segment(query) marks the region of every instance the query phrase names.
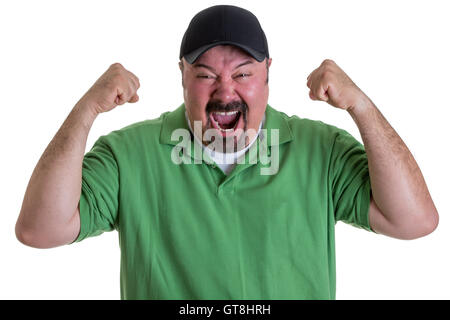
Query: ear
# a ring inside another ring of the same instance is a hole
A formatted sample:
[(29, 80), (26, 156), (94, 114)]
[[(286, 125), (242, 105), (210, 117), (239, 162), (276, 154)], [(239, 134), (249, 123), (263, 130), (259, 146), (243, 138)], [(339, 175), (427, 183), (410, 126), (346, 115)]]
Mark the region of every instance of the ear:
[(179, 65), (178, 63), (181, 73), (182, 86), (184, 89), (184, 74), (183, 69), (184, 71), (184, 65), (182, 60), (180, 60)]
[(269, 68), (270, 67), (272, 62), (272, 58), (269, 58), (267, 62), (267, 67)]

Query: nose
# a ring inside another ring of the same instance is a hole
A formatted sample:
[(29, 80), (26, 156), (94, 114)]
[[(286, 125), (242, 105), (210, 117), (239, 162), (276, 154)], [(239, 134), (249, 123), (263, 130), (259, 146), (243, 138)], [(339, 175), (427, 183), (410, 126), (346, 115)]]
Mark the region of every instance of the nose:
[(235, 90), (234, 83), (230, 80), (225, 80), (223, 79), (219, 81), (218, 82), (214, 92), (213, 93), (213, 99), (221, 102), (225, 104), (236, 101), (236, 100), (240, 100)]

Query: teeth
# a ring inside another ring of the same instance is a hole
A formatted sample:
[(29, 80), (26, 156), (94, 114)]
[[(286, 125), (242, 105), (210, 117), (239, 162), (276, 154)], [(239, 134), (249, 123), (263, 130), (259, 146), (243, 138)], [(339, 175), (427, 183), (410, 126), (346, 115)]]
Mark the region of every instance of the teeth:
[(239, 112), (240, 111), (233, 111), (229, 112), (214, 112), (215, 114), (220, 115), (225, 115), (230, 116), (228, 115), (233, 115)]

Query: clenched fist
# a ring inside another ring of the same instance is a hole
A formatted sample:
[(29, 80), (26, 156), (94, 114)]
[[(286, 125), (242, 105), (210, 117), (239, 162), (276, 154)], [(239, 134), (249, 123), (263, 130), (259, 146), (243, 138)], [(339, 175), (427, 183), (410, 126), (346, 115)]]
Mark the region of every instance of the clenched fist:
[(353, 108), (360, 105), (365, 102), (368, 98), (356, 85), (342, 69), (333, 61), (328, 59), (323, 61), (321, 65), (310, 74), (307, 78), (307, 86), (310, 90), (309, 95), (312, 100), (317, 100), (324, 101), (335, 107), (349, 111)]
[(114, 63), (106, 71), (93, 85), (81, 99), (94, 110), (96, 114), (109, 111), (113, 109), (118, 105), (121, 105), (127, 102), (133, 103), (138, 101), (139, 99), (137, 92), (140, 86), (139, 79), (134, 74), (127, 70), (119, 63)]

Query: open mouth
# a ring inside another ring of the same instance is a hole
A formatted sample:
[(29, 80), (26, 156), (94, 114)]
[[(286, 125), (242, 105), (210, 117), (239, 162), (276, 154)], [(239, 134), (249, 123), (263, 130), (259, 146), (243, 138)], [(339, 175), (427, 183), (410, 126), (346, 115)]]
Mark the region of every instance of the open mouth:
[(210, 115), (210, 119), (214, 127), (222, 133), (231, 133), (237, 128), (239, 121), (241, 117), (241, 111), (235, 110), (234, 111), (224, 112), (211, 112)]

